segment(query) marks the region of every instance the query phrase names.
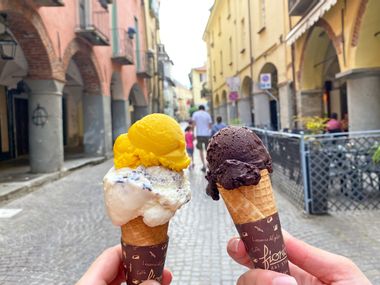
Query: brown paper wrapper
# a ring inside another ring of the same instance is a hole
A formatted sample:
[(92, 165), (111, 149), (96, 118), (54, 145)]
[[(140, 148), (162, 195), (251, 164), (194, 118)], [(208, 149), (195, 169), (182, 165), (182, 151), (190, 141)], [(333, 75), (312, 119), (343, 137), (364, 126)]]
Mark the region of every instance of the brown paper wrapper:
[(123, 256), (123, 263), (126, 281), (128, 285), (134, 285), (139, 284), (147, 280), (155, 280), (161, 283), (165, 261), (168, 244), (168, 240), (165, 242), (157, 245), (147, 246), (136, 246), (127, 244), (121, 240)]
[(250, 222), (242, 224), (237, 224), (235, 225), (237, 229), (255, 268), (270, 270), (286, 274), (290, 274), (287, 255), (284, 243), (278, 214), (276, 213), (263, 219), (254, 222)]

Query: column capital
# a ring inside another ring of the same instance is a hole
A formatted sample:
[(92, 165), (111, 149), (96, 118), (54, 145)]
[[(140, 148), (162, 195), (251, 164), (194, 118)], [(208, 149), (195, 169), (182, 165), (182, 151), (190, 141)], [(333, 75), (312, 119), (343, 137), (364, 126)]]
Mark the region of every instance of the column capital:
[(380, 68), (378, 67), (374, 67), (372, 68), (357, 68), (351, 69), (343, 72), (337, 73), (335, 77), (338, 79), (345, 80), (350, 79), (354, 79), (366, 77), (371, 77), (380, 76)]
[(37, 79), (39, 80), (30, 79), (26, 79), (25, 81), (28, 86), (31, 90), (32, 95), (33, 94), (44, 95), (53, 95), (62, 96), (62, 94), (65, 83), (61, 81), (49, 79), (47, 80), (43, 80)]

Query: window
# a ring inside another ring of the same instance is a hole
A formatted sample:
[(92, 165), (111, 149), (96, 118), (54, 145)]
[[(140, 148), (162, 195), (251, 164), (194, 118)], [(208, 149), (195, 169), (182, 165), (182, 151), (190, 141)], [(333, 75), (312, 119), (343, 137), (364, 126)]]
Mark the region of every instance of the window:
[(228, 12), (227, 19), (230, 19), (231, 17), (231, 0), (228, 0), (227, 2), (228, 8)]
[[(212, 73), (215, 74), (216, 74), (216, 64), (214, 59), (213, 64), (213, 69)], [(216, 77), (214, 74), (213, 78), (214, 82), (216, 81)]]
[(266, 11), (265, 0), (259, 0), (259, 14), (260, 12), (259, 19), (259, 33), (265, 29), (266, 23)]
[(230, 62), (229, 64), (232, 68), (233, 62), (233, 56), (232, 41), (232, 37), (230, 37), (229, 40), (229, 52)]
[(220, 36), (222, 31), (221, 30), (221, 17), (219, 17), (218, 20), (218, 35)]
[(241, 41), (240, 46), (241, 44), (241, 51), (239, 52), (243, 53), (245, 52), (246, 42), (246, 32), (245, 21), (244, 17), (241, 21), (241, 38), (240, 36)]
[(224, 52), (220, 51), (220, 75), (223, 75), (223, 53)]

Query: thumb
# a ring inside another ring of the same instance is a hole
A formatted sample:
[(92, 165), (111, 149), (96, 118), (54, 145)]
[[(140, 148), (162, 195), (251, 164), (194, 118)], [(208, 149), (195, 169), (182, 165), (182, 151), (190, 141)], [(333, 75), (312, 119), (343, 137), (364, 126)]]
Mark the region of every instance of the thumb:
[(257, 269), (253, 269), (248, 271), (241, 276), (238, 280), (237, 285), (260, 285), (264, 284), (269, 285), (297, 285), (296, 281), (293, 277), (283, 274), (268, 270)]
[(160, 285), (160, 283), (154, 280), (149, 280), (142, 282), (141, 285)]

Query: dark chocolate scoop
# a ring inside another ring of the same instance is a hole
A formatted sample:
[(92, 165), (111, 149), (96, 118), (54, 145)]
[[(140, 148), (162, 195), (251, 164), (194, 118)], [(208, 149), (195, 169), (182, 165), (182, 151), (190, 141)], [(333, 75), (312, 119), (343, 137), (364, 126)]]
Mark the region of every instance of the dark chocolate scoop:
[(219, 192), (216, 183), (218, 183), (224, 188), (229, 190), (237, 188), (241, 186), (257, 185), (261, 178), (260, 171), (266, 169), (272, 173), (272, 162), (269, 154), (259, 137), (252, 131), (247, 128), (241, 127), (228, 127), (221, 130), (211, 138), (207, 151), (207, 159), (209, 167), (206, 177), (209, 182), (206, 191), (214, 200), (219, 200)]

